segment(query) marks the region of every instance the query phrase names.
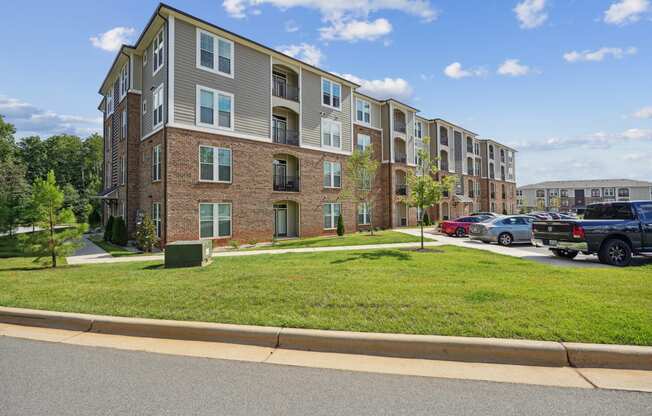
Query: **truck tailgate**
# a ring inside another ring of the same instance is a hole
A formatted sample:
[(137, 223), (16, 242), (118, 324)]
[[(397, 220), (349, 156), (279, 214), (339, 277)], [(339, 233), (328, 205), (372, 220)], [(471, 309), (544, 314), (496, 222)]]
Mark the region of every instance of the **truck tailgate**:
[(546, 241), (547, 240), (568, 241), (572, 240), (572, 230), (574, 221), (561, 221), (557, 220), (555, 221), (538, 221), (533, 223), (533, 238)]

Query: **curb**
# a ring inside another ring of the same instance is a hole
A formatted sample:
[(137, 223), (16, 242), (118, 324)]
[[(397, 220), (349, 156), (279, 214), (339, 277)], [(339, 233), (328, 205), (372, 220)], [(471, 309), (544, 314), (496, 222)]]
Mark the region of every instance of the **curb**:
[(652, 370), (652, 347), (571, 343), (543, 341), (424, 335), (390, 334), (301, 329), (164, 320), (119, 317), (57, 312), (17, 308), (0, 307), (0, 322), (11, 324), (120, 335), (243, 344), (286, 349), (424, 359), (553, 367), (604, 368)]

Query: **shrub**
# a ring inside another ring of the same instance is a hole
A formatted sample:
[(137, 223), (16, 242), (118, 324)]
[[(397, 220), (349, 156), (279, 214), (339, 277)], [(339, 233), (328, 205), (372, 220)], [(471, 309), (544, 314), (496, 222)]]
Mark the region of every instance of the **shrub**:
[(155, 246), (157, 242), (156, 232), (154, 224), (151, 220), (149, 216), (144, 216), (143, 221), (137, 225), (136, 234), (136, 238), (137, 244), (139, 249), (147, 253), (151, 252)]
[(230, 239), (229, 244), (233, 249), (238, 249), (239, 247), (239, 242), (236, 240), (231, 240)]
[(128, 241), (126, 225), (124, 219), (121, 217), (116, 217), (113, 222), (112, 235), (112, 243), (122, 246), (126, 246)]
[(422, 219), (424, 226), (430, 226), (431, 224), (428, 213), (426, 212), (425, 212)]
[(343, 236), (345, 232), (344, 224), (342, 214), (340, 213), (337, 220), (337, 235), (339, 236)]
[(93, 209), (90, 213), (88, 217), (88, 220), (90, 227), (94, 228), (101, 224), (101, 217), (99, 212), (97, 209)]
[(109, 242), (113, 241), (112, 240), (112, 234), (114, 221), (114, 217), (110, 216), (105, 226), (104, 236), (103, 237), (104, 241)]

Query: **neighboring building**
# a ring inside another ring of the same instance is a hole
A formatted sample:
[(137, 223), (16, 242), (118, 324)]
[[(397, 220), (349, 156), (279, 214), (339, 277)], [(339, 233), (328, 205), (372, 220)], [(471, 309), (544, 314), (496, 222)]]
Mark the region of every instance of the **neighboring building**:
[[(165, 5), (159, 6), (134, 46), (122, 46), (101, 86), (105, 144), (104, 216), (123, 216), (131, 236), (141, 216), (151, 215), (163, 244), (171, 241), (204, 238), (214, 239), (217, 245), (232, 239), (243, 242), (268, 240), (275, 237), (311, 236), (334, 233), (340, 212), (349, 231), (371, 226), (367, 208), (348, 201), (342, 190), (348, 181), (345, 172), (347, 158), (356, 147), (371, 146), (381, 164), (374, 188), (377, 200), (373, 219), (375, 227), (416, 226), (418, 214), (399, 201), (407, 193), (406, 174), (417, 167), (417, 150), (423, 146), (423, 137), (432, 136), (430, 151), (434, 158), (447, 151), (447, 172), (460, 178), (457, 191), (431, 213), (433, 219), (465, 214), (475, 210), (513, 211), (509, 189), (514, 183), (514, 151), (490, 140), (481, 140), (473, 133), (439, 119), (430, 120), (419, 116), (417, 109), (393, 99), (381, 101), (355, 91), (358, 85)], [(449, 129), (450, 143), (440, 146), (439, 127)], [(506, 158), (497, 159), (503, 150)]]
[(519, 187), (517, 191), (517, 201), (519, 210), (528, 211), (538, 210), (567, 212), (585, 208), (589, 203), (616, 201), (643, 200), (652, 199), (652, 182), (624, 179), (604, 179), (602, 180), (571, 180), (543, 182)]

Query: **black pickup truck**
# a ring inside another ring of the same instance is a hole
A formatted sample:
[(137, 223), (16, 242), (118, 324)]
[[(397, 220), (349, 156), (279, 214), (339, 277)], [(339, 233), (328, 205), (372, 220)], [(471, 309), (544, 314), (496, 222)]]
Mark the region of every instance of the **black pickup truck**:
[(533, 236), (532, 243), (536, 246), (543, 246), (548, 247), (555, 256), (572, 259), (580, 252), (587, 254), (597, 254), (601, 263), (617, 266), (626, 266), (630, 264), (632, 255), (644, 253), (652, 253), (652, 201), (633, 201), (629, 202), (614, 202), (591, 204), (587, 206), (583, 220), (565, 220), (537, 221), (533, 223)]

